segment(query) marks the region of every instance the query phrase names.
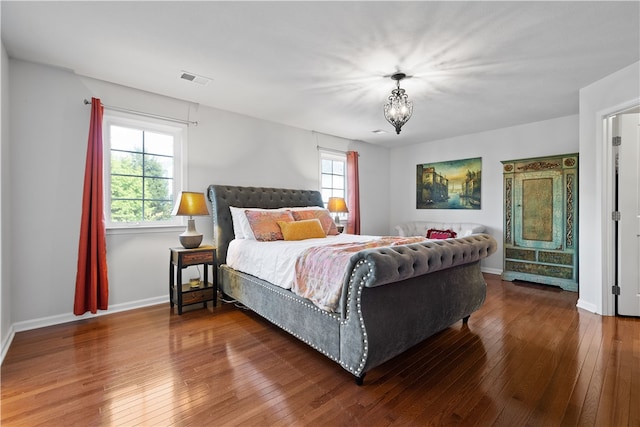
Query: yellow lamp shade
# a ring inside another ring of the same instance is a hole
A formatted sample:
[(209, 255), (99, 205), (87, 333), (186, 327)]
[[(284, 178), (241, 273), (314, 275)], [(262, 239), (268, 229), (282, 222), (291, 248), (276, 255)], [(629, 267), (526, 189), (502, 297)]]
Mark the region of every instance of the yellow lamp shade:
[(327, 208), (330, 212), (337, 213), (347, 213), (348, 211), (344, 198), (338, 197), (330, 197), (328, 201), (328, 205)]
[(184, 216), (196, 216), (209, 215), (208, 207), (203, 193), (195, 192), (188, 192), (184, 191), (180, 193), (171, 215)]

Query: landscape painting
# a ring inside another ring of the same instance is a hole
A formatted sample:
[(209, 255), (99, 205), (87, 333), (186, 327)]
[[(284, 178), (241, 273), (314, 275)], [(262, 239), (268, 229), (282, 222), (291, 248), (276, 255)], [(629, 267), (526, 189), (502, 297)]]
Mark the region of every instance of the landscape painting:
[(481, 209), (481, 174), (482, 158), (473, 158), (417, 165), (416, 209), (472, 209), (477, 210)]

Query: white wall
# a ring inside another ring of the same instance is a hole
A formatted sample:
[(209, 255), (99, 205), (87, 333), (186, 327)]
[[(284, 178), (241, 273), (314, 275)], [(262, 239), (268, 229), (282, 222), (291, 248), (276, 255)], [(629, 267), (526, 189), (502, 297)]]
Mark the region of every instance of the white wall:
[(12, 338), (11, 317), (11, 292), (9, 276), (11, 263), (9, 257), (10, 233), (8, 209), (8, 204), (4, 202), (6, 197), (10, 192), (8, 176), (9, 172), (9, 121), (8, 58), (4, 45), (0, 43), (1, 50), (0, 55), (0, 191), (2, 195), (0, 199), (0, 360), (2, 360), (8, 348), (8, 344)]
[[(483, 224), (487, 227), (487, 232), (495, 237), (499, 245), (497, 253), (482, 261), (483, 270), (498, 274), (502, 272), (503, 206), (502, 160), (508, 160), (578, 152), (578, 115), (572, 115), (555, 119), (442, 140), (433, 141), (406, 147), (395, 148), (390, 151), (390, 185), (393, 190), (390, 195), (390, 201), (393, 208), (390, 213), (390, 228), (400, 222), (412, 220), (427, 220), (449, 222), (473, 222)], [(481, 210), (416, 209), (415, 191), (416, 187), (416, 166), (420, 164), (468, 158), (482, 157), (482, 183)]]
[[(355, 149), (360, 152), (363, 233), (382, 234), (388, 227), (388, 150), (360, 142), (331, 137), (169, 98), (75, 75), (71, 72), (17, 60), (10, 59), (11, 147), (11, 227), (15, 232), (10, 256), (12, 321), (17, 331), (75, 319), (72, 313), (76, 268), (82, 191), (90, 108), (82, 103), (83, 98), (99, 97), (104, 104), (199, 121), (198, 126), (190, 126), (188, 132), (186, 189), (204, 192), (211, 183), (318, 189), (318, 145), (341, 150)], [(111, 311), (168, 300), (168, 247), (178, 245), (177, 236), (182, 230), (169, 230), (152, 233), (108, 233), (107, 242)], [(208, 217), (196, 218), (196, 227), (205, 234), (205, 241), (211, 241), (212, 223)]]
[(613, 267), (611, 260), (611, 226), (610, 213), (612, 209), (611, 202), (611, 154), (610, 143), (603, 138), (602, 119), (608, 115), (640, 102), (640, 62), (637, 62), (580, 90), (580, 181), (579, 204), (580, 215), (579, 232), (580, 236), (591, 236), (581, 240), (579, 257), (580, 295), (578, 306), (600, 314), (614, 315), (613, 300), (610, 290), (612, 285)]

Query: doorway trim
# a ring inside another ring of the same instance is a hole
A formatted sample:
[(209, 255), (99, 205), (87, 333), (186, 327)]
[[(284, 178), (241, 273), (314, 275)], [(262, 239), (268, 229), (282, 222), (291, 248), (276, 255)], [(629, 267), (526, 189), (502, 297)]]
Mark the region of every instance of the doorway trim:
[(612, 293), (611, 287), (614, 283), (617, 266), (615, 256), (615, 227), (611, 216), (614, 208), (615, 174), (613, 147), (610, 137), (611, 133), (610, 124), (612, 116), (640, 105), (640, 97), (603, 110), (599, 111), (596, 118), (596, 144), (600, 149), (600, 166), (602, 173), (601, 183), (602, 205), (601, 217), (602, 223), (602, 315), (609, 316), (615, 316), (615, 297)]

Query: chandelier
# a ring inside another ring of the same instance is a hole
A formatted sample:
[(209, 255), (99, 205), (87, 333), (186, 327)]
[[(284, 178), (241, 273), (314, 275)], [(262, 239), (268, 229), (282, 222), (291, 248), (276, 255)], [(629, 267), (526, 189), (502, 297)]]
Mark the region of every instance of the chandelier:
[(412, 101), (409, 101), (404, 89), (400, 88), (400, 81), (408, 76), (404, 73), (396, 73), (391, 76), (391, 79), (396, 81), (397, 87), (392, 92), (384, 106), (384, 115), (386, 119), (391, 125), (395, 127), (396, 133), (399, 134), (403, 125), (411, 118), (413, 109)]

